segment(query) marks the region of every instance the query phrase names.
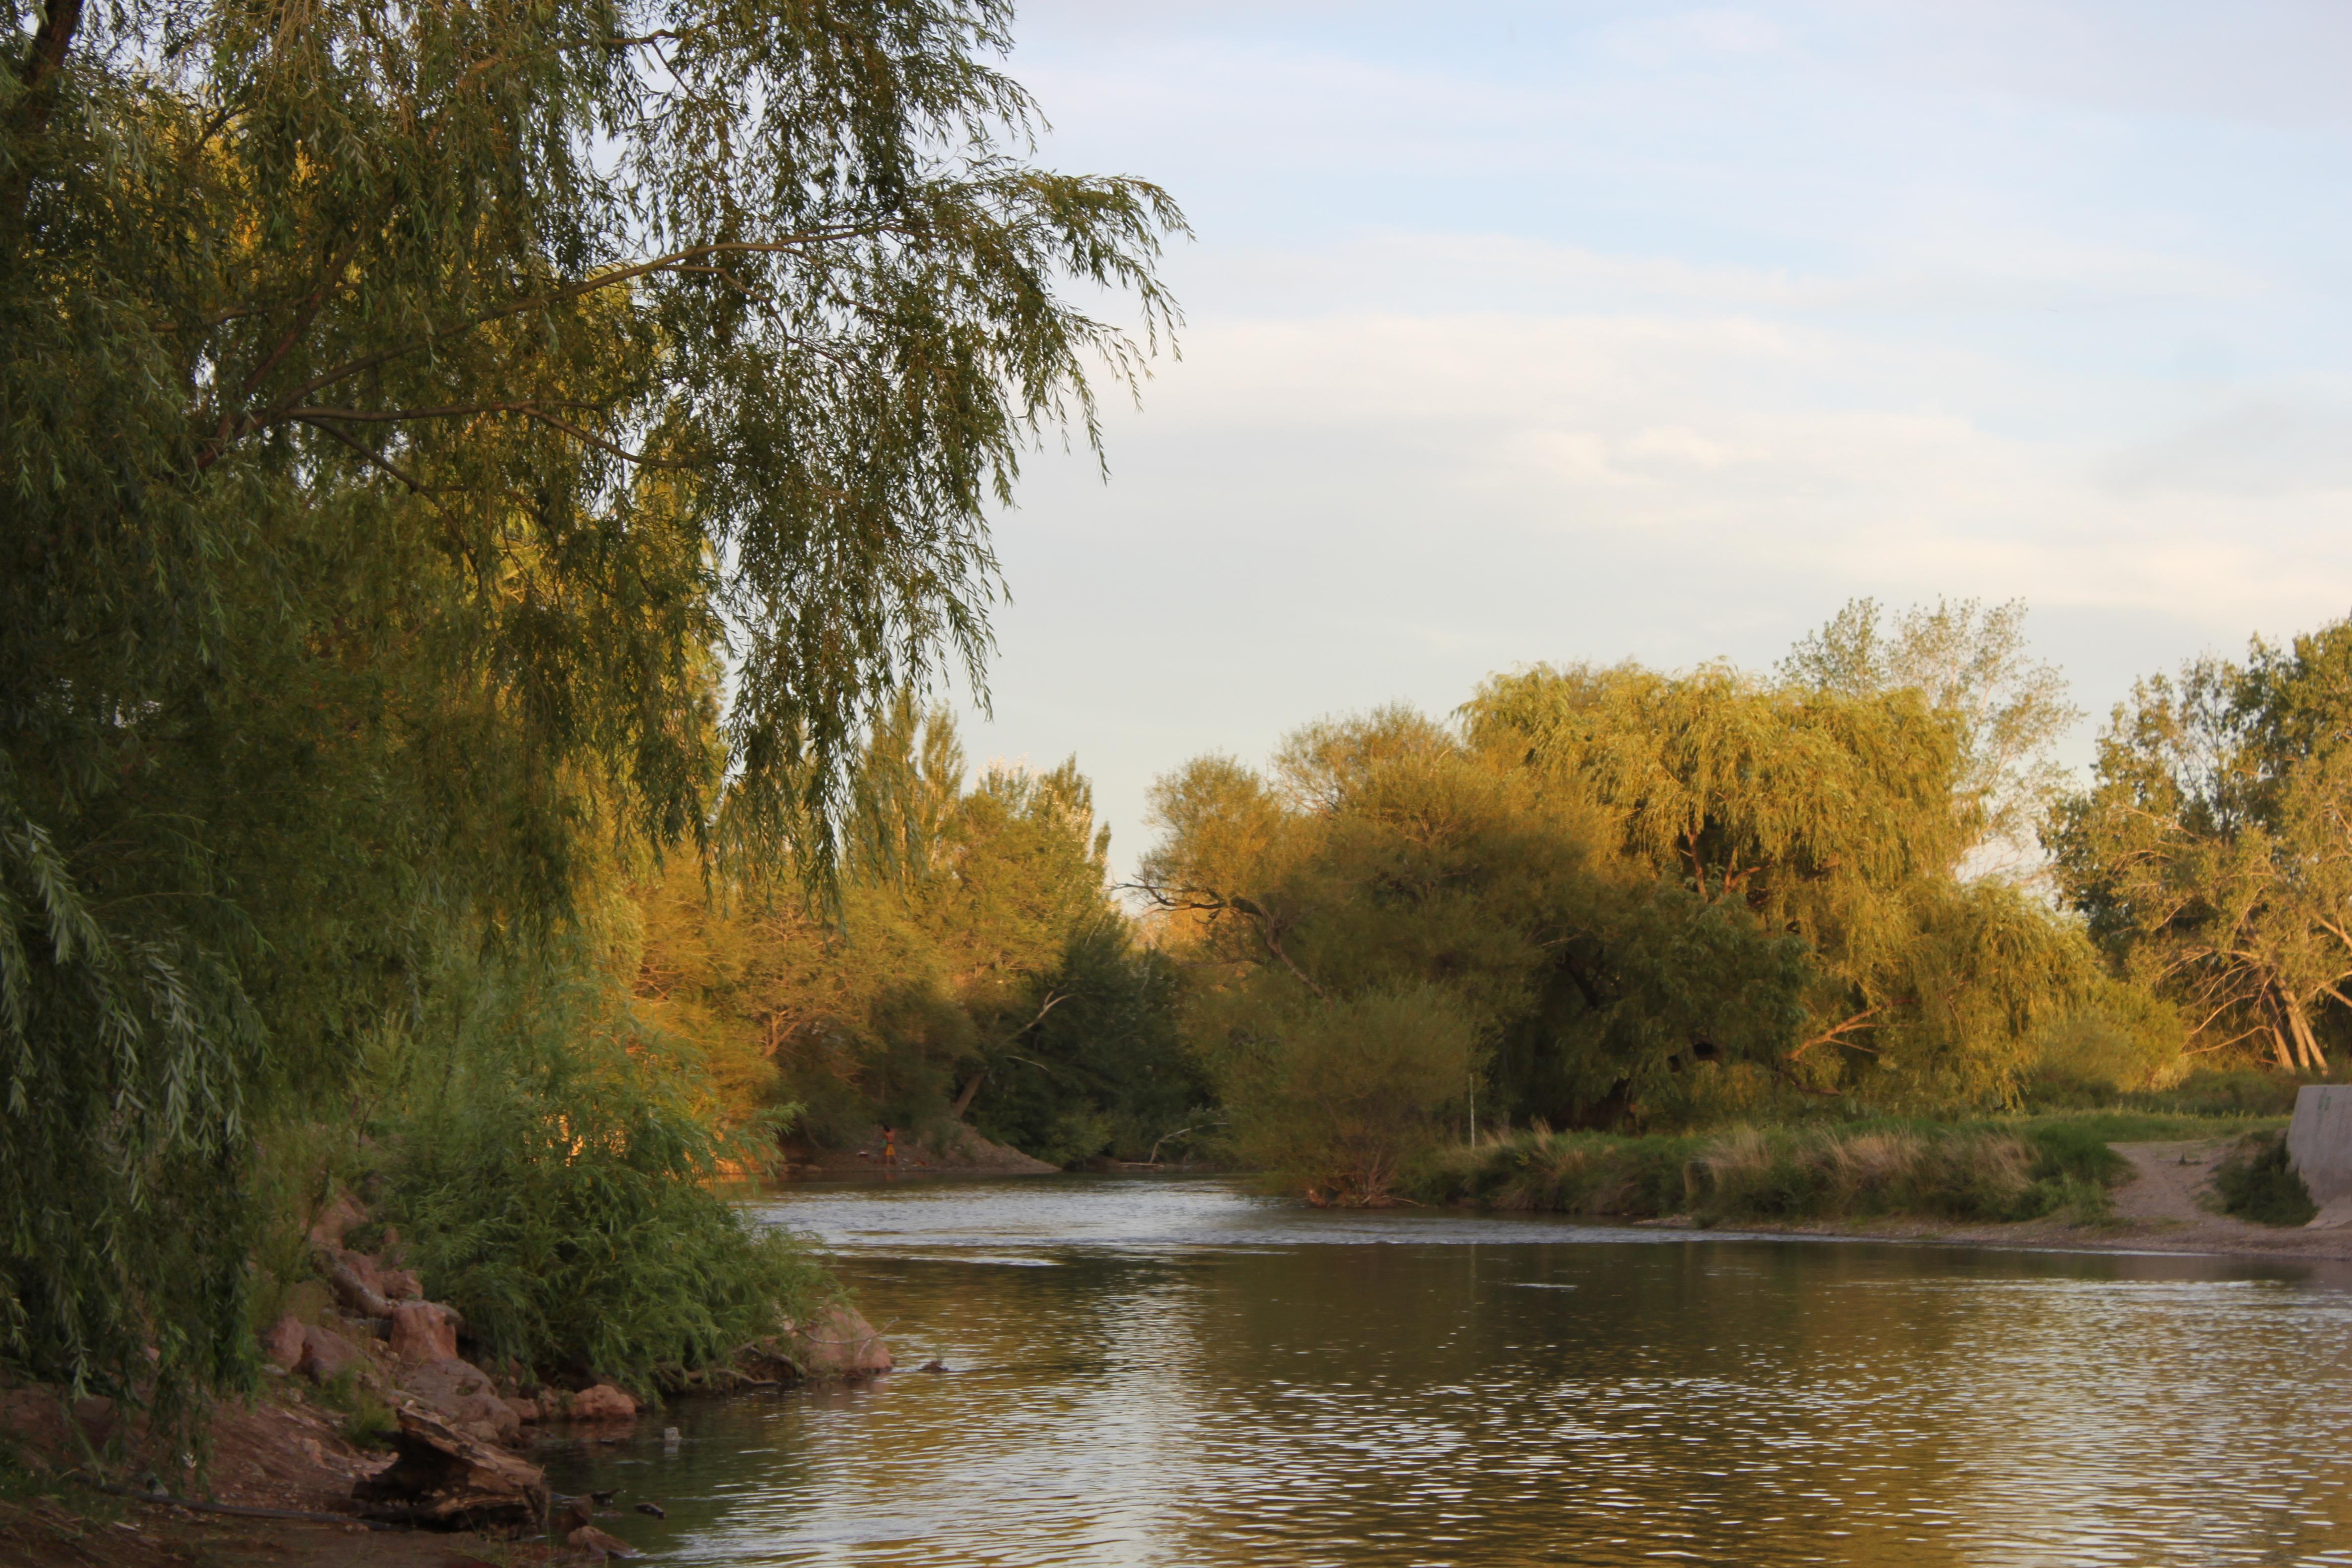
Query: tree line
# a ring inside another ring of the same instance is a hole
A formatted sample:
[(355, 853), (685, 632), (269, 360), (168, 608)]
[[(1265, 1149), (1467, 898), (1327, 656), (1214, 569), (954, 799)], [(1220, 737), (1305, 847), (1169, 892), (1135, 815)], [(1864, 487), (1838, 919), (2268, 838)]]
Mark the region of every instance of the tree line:
[(2352, 1042), (2345, 898), (2352, 626), (2144, 681), (2103, 727), (2088, 778), (2070, 781), (2050, 752), (2082, 715), (2025, 639), (2023, 605), (1948, 601), (1895, 614), (1856, 600), (1768, 671), (1544, 665), (1492, 677), (1443, 721), (1397, 706), (1301, 726), (1262, 768), (1215, 753), (1176, 767), (1151, 790), (1153, 840), (1129, 885), (1105, 888), (1106, 843), (1075, 760), (1047, 773), (992, 769), (968, 782), (949, 718), (902, 700), (859, 761), (838, 906), (771, 910), (687, 878), (646, 890), (641, 998), (745, 1069), (743, 1107), (789, 1105), (815, 1142), (958, 1121), (1055, 1163), (1202, 1154), (1277, 1173), (1328, 1202), (1376, 1200), (1435, 1144), (1530, 1125), (1660, 1134), (1827, 1115), (1969, 1115), (2162, 1088), (2203, 1067), (2320, 1075)]
[(1907, 1114), (2012, 1109), (2038, 1095), (2115, 1093), (2173, 1082), (2195, 1068), (2252, 1061), (2316, 1076), (2352, 1041), (2345, 877), (2352, 868), (2352, 627), (2347, 624), (2143, 682), (2105, 725), (2087, 783), (2070, 788), (2048, 748), (2075, 719), (2057, 672), (2030, 654), (2021, 606), (1946, 602), (1892, 616), (1863, 599), (1800, 643), (1772, 672), (1544, 665), (1491, 678), (1445, 722), (1395, 707), (1296, 730), (1264, 770), (1213, 754), (1162, 778), (1152, 797), (1161, 833), (1139, 878), (1160, 945), (1187, 978), (1183, 1031), (1222, 1094), (1237, 1150), (1328, 1201), (1375, 1201), (1435, 1141), (1513, 1123), (1660, 1132), (1845, 1110)]

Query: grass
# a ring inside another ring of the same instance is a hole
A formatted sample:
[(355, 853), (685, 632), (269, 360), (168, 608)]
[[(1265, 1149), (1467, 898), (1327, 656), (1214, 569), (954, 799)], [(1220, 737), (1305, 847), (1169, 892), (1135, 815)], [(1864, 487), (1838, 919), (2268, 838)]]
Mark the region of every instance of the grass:
[(2284, 1136), (2273, 1131), (2251, 1134), (2231, 1147), (2214, 1169), (2213, 1184), (2225, 1213), (2257, 1223), (2275, 1226), (2297, 1226), (2308, 1223), (2318, 1212), (2303, 1181), (2289, 1168)]
[(341, 1435), (355, 1447), (362, 1448), (391, 1448), (398, 1432), (397, 1421), (390, 1406), (361, 1380), (356, 1368), (349, 1368), (320, 1385), (319, 1395), (320, 1402), (341, 1414)]
[(1448, 1152), (1422, 1174), (1412, 1192), (1425, 1200), (1468, 1202), (1498, 1208), (1628, 1217), (1690, 1216), (1702, 1224), (1904, 1216), (1962, 1222), (2018, 1221), (2061, 1214), (2075, 1224), (2112, 1223), (2111, 1190), (2129, 1177), (2130, 1166), (2111, 1143), (2266, 1132), (2259, 1121), (2242, 1115), (2218, 1120), (2169, 1110), (2123, 1109), (1949, 1121), (1884, 1120), (1738, 1129), (1710, 1134), (1635, 1137), (1535, 1130)]

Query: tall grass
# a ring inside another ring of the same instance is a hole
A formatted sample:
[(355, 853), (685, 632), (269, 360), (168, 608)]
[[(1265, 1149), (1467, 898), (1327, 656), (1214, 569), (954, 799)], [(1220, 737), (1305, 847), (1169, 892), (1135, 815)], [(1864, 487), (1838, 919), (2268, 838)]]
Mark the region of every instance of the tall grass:
[(1704, 1223), (1910, 1215), (1960, 1221), (2020, 1221), (2063, 1210), (2081, 1221), (2106, 1217), (2106, 1192), (2129, 1168), (2094, 1128), (2061, 1123), (2010, 1127), (1897, 1123), (1737, 1130), (1711, 1135), (1633, 1138), (1536, 1130), (1453, 1152), (1421, 1178), (1422, 1195), (1512, 1209), (1629, 1217), (1687, 1215)]

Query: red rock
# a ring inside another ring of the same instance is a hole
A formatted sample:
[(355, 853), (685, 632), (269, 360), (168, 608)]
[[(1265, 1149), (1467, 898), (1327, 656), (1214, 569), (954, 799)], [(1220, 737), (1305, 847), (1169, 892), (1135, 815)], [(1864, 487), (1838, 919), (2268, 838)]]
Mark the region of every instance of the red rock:
[(614, 1385), (600, 1384), (572, 1395), (567, 1413), (572, 1418), (582, 1420), (633, 1419), (637, 1413), (637, 1401)]
[(292, 1373), (302, 1362), (305, 1346), (305, 1326), (297, 1317), (290, 1313), (281, 1316), (262, 1336), (261, 1348), (265, 1360), (286, 1372)]
[(404, 1362), (434, 1362), (457, 1358), (457, 1330), (461, 1319), (455, 1310), (443, 1304), (422, 1301), (402, 1301), (392, 1307), (390, 1343), (394, 1354)]
[(420, 1276), (414, 1270), (404, 1269), (380, 1268), (378, 1272), (381, 1291), (389, 1300), (421, 1300), (424, 1294)]
[(303, 1327), (303, 1345), (296, 1368), (314, 1382), (323, 1384), (352, 1369), (366, 1370), (371, 1363), (364, 1352), (339, 1334), (313, 1324)]
[(338, 1250), (347, 1231), (368, 1217), (367, 1209), (348, 1194), (341, 1194), (316, 1217), (310, 1232), (310, 1239), (314, 1246)]
[(535, 1400), (520, 1398), (508, 1398), (504, 1402), (508, 1408), (516, 1417), (519, 1424), (536, 1424), (542, 1418), (539, 1404)]
[(404, 1369), (398, 1379), (399, 1392), (415, 1404), (428, 1409), (460, 1432), (483, 1441), (514, 1445), (520, 1441), (520, 1422), (507, 1402), (498, 1394), (488, 1374), (467, 1362), (452, 1358), (427, 1362)]
[(572, 1531), (566, 1539), (566, 1544), (573, 1550), (584, 1550), (593, 1554), (594, 1561), (609, 1557), (635, 1558), (639, 1552), (625, 1542), (593, 1526), (583, 1526)]
[(885, 1342), (863, 1317), (844, 1304), (826, 1309), (805, 1326), (788, 1325), (784, 1343), (791, 1361), (805, 1375), (813, 1377), (856, 1377), (890, 1371), (895, 1363)]

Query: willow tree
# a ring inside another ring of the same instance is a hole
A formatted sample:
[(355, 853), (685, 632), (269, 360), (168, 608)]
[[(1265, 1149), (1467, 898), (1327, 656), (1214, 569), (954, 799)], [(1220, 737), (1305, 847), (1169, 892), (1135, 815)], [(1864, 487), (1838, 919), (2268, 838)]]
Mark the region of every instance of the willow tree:
[[(1805, 972), (1801, 944), (1769, 931), (1738, 906), (1717, 908), (1612, 854), (1598, 812), (1564, 809), (1528, 770), (1471, 749), (1457, 735), (1405, 710), (1307, 726), (1286, 739), (1267, 775), (1212, 756), (1160, 781), (1152, 800), (1163, 837), (1141, 864), (1142, 887), (1173, 928), (1168, 937), (1199, 975), (1190, 1019), (1197, 1044), (1220, 1068), (1237, 1124), (1265, 1133), (1283, 1120), (1252, 1097), (1300, 1095), (1321, 1073), (1343, 1070), (1344, 1017), (1365, 1036), (1365, 1072), (1412, 1078), (1404, 1043), (1421, 1029), (1432, 1052), (1457, 1065), (1459, 1125), (1476, 1100), (1490, 1125), (1507, 1116), (1567, 1122), (1673, 1122), (1718, 1071), (1773, 1063), (1791, 1042)], [(1352, 1131), (1331, 1134), (1335, 1158), (1363, 1159), (1372, 1110), (1398, 1103), (1383, 1090), (1340, 1117)], [(1338, 1100), (1318, 1100), (1297, 1116), (1337, 1129)], [(1431, 1121), (1416, 1112), (1391, 1129), (1398, 1140), (1426, 1136)], [(1330, 1171), (1320, 1185), (1366, 1191), (1370, 1177)], [(1277, 1139), (1264, 1145), (1295, 1164), (1300, 1150)]]
[[(1010, 13), (994, 0), (480, 2), (446, 6), (9, 0), (0, 37), (0, 1353), (41, 1373), (124, 1390), (159, 1370), (166, 1388), (236, 1364), (240, 1166), (258, 1096), (292, 1078), (332, 1086), (354, 1033), (415, 984), (414, 930), (453, 912), (510, 942), (560, 916), (585, 830), (653, 845), (796, 846), (796, 862), (824, 869), (859, 733), (892, 690), (949, 661), (977, 670), (996, 579), (983, 514), (1009, 497), (1027, 443), (1057, 425), (1096, 437), (1092, 376), (1132, 383), (1173, 310), (1154, 273), (1158, 242), (1181, 217), (1148, 183), (1059, 174), (1023, 161), (1034, 108), (999, 68)], [(1134, 336), (1087, 313), (1070, 286), (1140, 303)]]
[(2017, 872), (2037, 858), (2039, 828), (2063, 792), (2064, 775), (2051, 754), (2052, 744), (2084, 715), (2068, 702), (2063, 672), (2031, 653), (2023, 630), (2027, 606), (2019, 599), (1989, 607), (1974, 598), (1912, 607), (1889, 617), (1873, 598), (1850, 600), (1825, 626), (1798, 641), (1777, 670), (1792, 686), (1858, 699), (1898, 691), (1912, 691), (1952, 730), (1958, 751), (1952, 787), (1961, 819), (1973, 837), (1968, 855), (2003, 871)]
[(2352, 1025), (2352, 622), (2338, 621), (2281, 647), (2256, 640), (2243, 664), (2209, 658), (2191, 662), (2178, 677), (2142, 680), (2101, 733), (2091, 788), (2067, 801), (2052, 834), (2063, 889), (2101, 937), (2135, 970), (2180, 1001), (2202, 1052), (2253, 1048), (2286, 1070), (2326, 1071), (2325, 1037)]
[(1599, 809), (1612, 847), (1709, 902), (1737, 907), (1806, 943), (1815, 977), (1807, 997), (1809, 1022), (1784, 1055), (1784, 1068), (1815, 1085), (1927, 1100), (1998, 1100), (2013, 1093), (2038, 1032), (2061, 1023), (2098, 991), (2102, 976), (2085, 940), (2012, 887), (1958, 875), (1987, 817), (1982, 791), (1969, 780), (1965, 729), (1915, 689), (1846, 690), (1765, 680), (1718, 666), (1678, 676), (1630, 667), (1539, 668), (1491, 679), (1465, 710), (1474, 742), (1541, 777), (1569, 810)]

